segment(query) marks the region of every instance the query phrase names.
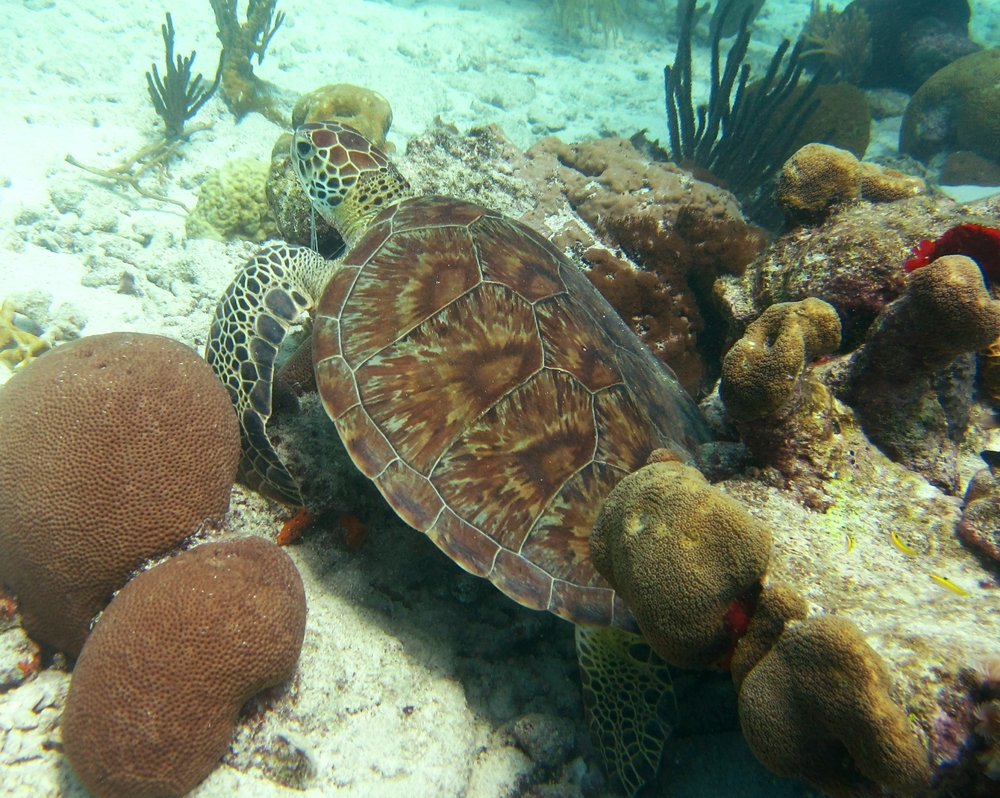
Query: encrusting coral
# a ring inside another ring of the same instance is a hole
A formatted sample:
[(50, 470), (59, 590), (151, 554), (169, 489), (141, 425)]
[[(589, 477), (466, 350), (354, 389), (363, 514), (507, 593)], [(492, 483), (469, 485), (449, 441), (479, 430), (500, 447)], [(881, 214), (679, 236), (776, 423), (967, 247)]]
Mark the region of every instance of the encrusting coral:
[[(744, 220), (732, 196), (715, 186), (695, 180), (674, 165), (651, 161), (627, 141), (607, 138), (570, 145), (550, 136), (528, 150), (533, 171), (556, 160), (539, 181), (558, 182), (566, 199), (589, 226), (594, 236), (626, 257), (619, 257), (611, 250), (595, 246), (589, 236), (579, 243), (590, 279), (644, 343), (674, 370), (685, 389), (694, 396), (707, 390), (715, 378), (723, 342), (710, 299), (713, 281), (721, 274), (740, 274), (764, 246), (768, 235)], [(572, 243), (556, 239), (559, 247)]]
[(931, 774), (927, 755), (908, 726), (906, 715), (889, 697), (890, 679), (883, 663), (852, 622), (833, 616), (819, 616), (790, 622), (773, 647), (746, 675), (739, 692), (740, 725), (753, 752), (768, 768), (781, 775), (800, 778), (836, 798), (848, 798), (866, 790), (886, 788), (901, 796), (914, 796), (929, 784)]
[(741, 505), (710, 485), (700, 471), (671, 458), (672, 453), (657, 449), (646, 466), (622, 479), (604, 502), (590, 538), (590, 552), (596, 568), (626, 600), (651, 647), (668, 663), (684, 667), (704, 668), (727, 663), (735, 642), (743, 631), (771, 553), (770, 530), (751, 517)]
[(229, 746), (240, 708), (252, 695), (290, 679), (295, 670), (304, 637), (306, 602), (301, 577), (288, 555), (271, 542), (256, 536), (219, 543), (206, 543), (142, 572), (124, 587), (101, 616), (76, 663), (61, 725), (66, 755), (77, 776), (97, 798), (152, 798), (187, 794), (208, 774)]
[(38, 641), (76, 658), (87, 636), (90, 622), (142, 561), (166, 553), (207, 522), (220, 520), (227, 509), (240, 451), (239, 427), (227, 392), (202, 358), (185, 345), (165, 337), (132, 333), (109, 333), (62, 344), (18, 371), (0, 389), (0, 580), (19, 598), (25, 629)]

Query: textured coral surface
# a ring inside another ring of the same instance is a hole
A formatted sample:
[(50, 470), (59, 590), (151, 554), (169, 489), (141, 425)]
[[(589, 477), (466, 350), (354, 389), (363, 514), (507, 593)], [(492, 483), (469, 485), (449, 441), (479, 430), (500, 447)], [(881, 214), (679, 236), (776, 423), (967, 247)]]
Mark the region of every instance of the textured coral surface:
[(141, 562), (170, 550), (210, 520), (219, 520), (226, 511), (239, 453), (239, 433), (229, 396), (204, 360), (185, 344), (159, 336), (131, 333), (116, 333), (82, 339), (58, 347), (20, 371), (0, 389), (0, 566), (0, 578), (18, 595), (26, 629), (38, 640), (75, 658), (87, 635), (90, 621)]

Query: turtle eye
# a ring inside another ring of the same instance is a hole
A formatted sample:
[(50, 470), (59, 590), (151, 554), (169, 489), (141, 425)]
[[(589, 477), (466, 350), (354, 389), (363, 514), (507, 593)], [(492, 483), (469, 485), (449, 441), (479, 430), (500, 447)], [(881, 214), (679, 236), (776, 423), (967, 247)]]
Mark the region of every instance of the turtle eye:
[(312, 151), (312, 147), (310, 143), (301, 139), (297, 144), (297, 152), (300, 158), (305, 158), (309, 156)]

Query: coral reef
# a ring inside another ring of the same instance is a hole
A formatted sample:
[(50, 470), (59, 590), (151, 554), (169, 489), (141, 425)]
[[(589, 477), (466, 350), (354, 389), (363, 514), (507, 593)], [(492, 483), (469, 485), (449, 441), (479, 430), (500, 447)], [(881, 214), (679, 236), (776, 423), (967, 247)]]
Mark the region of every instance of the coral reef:
[(988, 346), (1000, 336), (1000, 304), (987, 292), (979, 266), (971, 259), (961, 255), (946, 255), (910, 274), (905, 295), (887, 306), (869, 331), (864, 345), (851, 362), (847, 395), (869, 437), (893, 458), (923, 473), (931, 482), (952, 493), (958, 486), (955, 461), (957, 443), (964, 437), (975, 367), (970, 354)]
[(246, 20), (240, 23), (237, 11), (237, 0), (210, 0), (216, 19), (218, 30), (217, 34), (223, 46), (220, 63), (222, 95), (238, 119), (251, 112), (257, 112), (279, 125), (287, 128), (288, 121), (280, 106), (281, 90), (253, 74), (252, 59), (256, 55), (258, 64), (262, 63), (268, 44), (284, 20), (284, 12), (275, 13), (277, 0), (248, 0)]
[(851, 621), (831, 616), (821, 616), (790, 622), (773, 647), (746, 675), (739, 692), (740, 723), (751, 749), (768, 768), (780, 774), (805, 780), (836, 798), (846, 798), (868, 789), (887, 788), (902, 796), (914, 796), (929, 784), (931, 773), (926, 754), (911, 731), (905, 714), (889, 697), (890, 680), (884, 664)]
[(771, 538), (768, 529), (747, 514), (743, 507), (712, 487), (698, 471), (655, 451), (649, 464), (621, 480), (604, 502), (590, 538), (591, 557), (599, 572), (619, 591), (635, 614), (642, 632), (656, 653), (668, 663), (684, 667), (703, 668), (727, 662), (738, 636), (745, 631), (745, 605), (752, 602), (770, 558)]
[(205, 778), (228, 748), (240, 708), (252, 695), (290, 679), (295, 670), (304, 637), (306, 605), (302, 581), (290, 557), (272, 543), (256, 536), (219, 543), (206, 543), (142, 572), (122, 589), (101, 616), (76, 663), (61, 725), (66, 756), (78, 777), (97, 798), (123, 798), (185, 794)]
[(1000, 48), (971, 54), (957, 60), (935, 73), (914, 94), (905, 112), (900, 132), (899, 149), (926, 162), (938, 153), (964, 150), (995, 162), (1000, 160), (1000, 55)]
[(812, 296), (835, 306), (842, 320), (842, 351), (851, 351), (861, 344), (867, 330), (884, 306), (901, 294), (905, 285), (905, 273), (900, 267), (922, 239), (935, 238), (958, 224), (995, 224), (998, 206), (992, 199), (962, 206), (936, 197), (921, 196), (886, 204), (859, 203), (840, 207), (819, 227), (798, 227), (777, 238), (747, 269), (742, 277), (720, 276), (712, 290), (734, 336), (738, 336), (747, 325), (773, 303), (801, 300)]
[(851, 152), (824, 144), (812, 143), (799, 148), (783, 165), (775, 187), (775, 198), (790, 224), (817, 224), (823, 221), (835, 207), (860, 199), (876, 202), (889, 202), (912, 197), (927, 192), (923, 180), (874, 164), (860, 162)]
[(269, 170), (268, 164), (253, 158), (232, 159), (209, 174), (200, 186), (197, 203), (185, 220), (185, 230), (188, 238), (209, 238), (220, 241), (239, 239), (260, 242), (278, 236), (278, 229), (265, 193)]
[(0, 562), (0, 579), (18, 596), (25, 629), (40, 642), (75, 658), (86, 639), (92, 617), (102, 609), (136, 566), (173, 548), (207, 521), (220, 519), (227, 509), (239, 455), (239, 431), (229, 396), (207, 364), (187, 346), (163, 337), (130, 333), (114, 333), (77, 340), (57, 347), (19, 371), (0, 390)]

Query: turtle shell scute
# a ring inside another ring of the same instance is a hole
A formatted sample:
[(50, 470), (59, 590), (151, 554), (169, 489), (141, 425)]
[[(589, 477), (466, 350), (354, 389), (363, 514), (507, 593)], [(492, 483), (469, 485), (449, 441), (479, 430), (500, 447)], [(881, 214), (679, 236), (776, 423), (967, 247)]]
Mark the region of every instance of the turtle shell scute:
[(518, 222), (474, 204), (438, 196), (411, 198), (381, 212), (347, 257), (319, 302), (314, 355), (321, 396), (352, 458), (407, 523), (424, 532), (463, 569), (487, 578), (516, 601), (579, 623), (637, 630), (633, 614), (592, 566), (588, 536), (604, 499), (623, 476), (640, 466), (653, 448), (670, 447), (687, 456), (707, 435), (696, 409), (672, 375), (636, 338), (587, 278), (538, 234)]

